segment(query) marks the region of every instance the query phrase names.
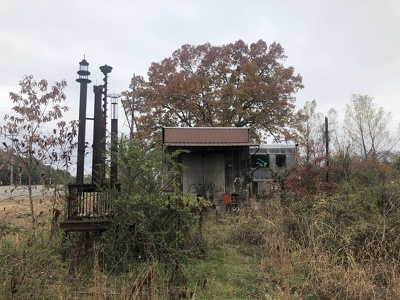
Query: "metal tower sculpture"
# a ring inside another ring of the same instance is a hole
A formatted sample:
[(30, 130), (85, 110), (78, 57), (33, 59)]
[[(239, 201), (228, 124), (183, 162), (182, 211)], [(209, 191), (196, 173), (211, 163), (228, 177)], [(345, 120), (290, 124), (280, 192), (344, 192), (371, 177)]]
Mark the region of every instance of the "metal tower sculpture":
[[(93, 136), (92, 178), (92, 184), (101, 185), (105, 185), (106, 143), (107, 119), (107, 106), (108, 74), (112, 71), (112, 67), (105, 65), (100, 67), (100, 71), (104, 74), (104, 85), (97, 85), (93, 86), (94, 98)], [(85, 59), (80, 62), (79, 77), (76, 81), (80, 83), (80, 97), (79, 120), (78, 143), (78, 157), (77, 162), (76, 185), (84, 185), (84, 165), (86, 124), (87, 117), (86, 116), (87, 94), (87, 84), (91, 82), (88, 78), (89, 73), (87, 61)], [(117, 145), (118, 127), (117, 112), (116, 108), (117, 100), (113, 98), (112, 103), (111, 138), (111, 163), (110, 184), (113, 185), (117, 183), (116, 150)]]
[(84, 167), (85, 145), (86, 121), (87, 94), (87, 85), (92, 82), (87, 77), (91, 74), (88, 70), (89, 63), (84, 59), (79, 63), (80, 67), (78, 72), (79, 78), (75, 80), (80, 83), (80, 94), (79, 117), (78, 140), (77, 167), (76, 176), (76, 184), (83, 184), (84, 176)]

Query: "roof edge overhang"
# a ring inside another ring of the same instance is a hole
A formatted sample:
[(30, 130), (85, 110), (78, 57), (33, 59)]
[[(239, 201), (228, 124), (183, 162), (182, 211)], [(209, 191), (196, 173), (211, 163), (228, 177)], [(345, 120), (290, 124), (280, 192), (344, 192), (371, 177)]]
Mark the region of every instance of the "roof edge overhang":
[(165, 143), (164, 145), (167, 147), (213, 147), (241, 147), (239, 146), (248, 147), (257, 147), (260, 145), (256, 143), (252, 143), (248, 142), (250, 143), (231, 143), (227, 144), (223, 143), (178, 143)]
[(249, 127), (163, 127), (162, 132), (162, 141), (164, 146), (183, 146), (185, 147), (192, 146), (251, 146), (255, 144), (249, 141)]

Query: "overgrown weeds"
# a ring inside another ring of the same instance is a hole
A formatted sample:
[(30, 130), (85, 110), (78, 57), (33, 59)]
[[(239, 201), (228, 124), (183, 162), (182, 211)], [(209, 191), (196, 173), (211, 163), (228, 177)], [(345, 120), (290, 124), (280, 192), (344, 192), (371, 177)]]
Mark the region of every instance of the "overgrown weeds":
[(203, 211), (202, 200), (188, 196), (170, 196), (147, 198), (126, 195), (118, 200), (121, 210), (119, 222), (102, 236), (77, 234), (70, 239), (68, 259), (62, 263), (60, 257), (61, 233), (55, 231), (53, 239), (49, 239), (50, 230), (45, 226), (39, 230), (34, 240), (28, 240), (29, 232), (13, 225), (11, 219), (6, 219), (1, 223), (0, 248), (0, 299), (25, 299), (30, 297), (45, 299), (261, 299), (398, 299), (400, 295), (399, 259), (400, 255), (399, 221), (400, 211), (400, 187), (394, 182), (373, 186), (356, 186), (346, 183), (333, 195), (318, 193), (296, 201), (279, 197), (251, 201), (237, 210), (222, 214), (216, 219), (214, 210)]
[[(260, 201), (249, 211), (243, 211), (233, 219), (232, 239), (236, 241), (243, 241), (249, 246), (257, 246), (261, 254), (261, 266), (267, 278), (260, 288), (260, 299), (398, 299), (400, 292), (399, 267), (400, 248), (399, 229), (397, 218), (400, 206), (399, 190), (397, 186), (388, 186), (384, 189), (366, 187), (350, 194), (346, 193), (329, 196), (325, 194), (318, 194), (298, 202), (282, 205), (282, 199), (278, 198)], [(389, 204), (384, 205), (387, 209), (382, 209), (382, 201)]]

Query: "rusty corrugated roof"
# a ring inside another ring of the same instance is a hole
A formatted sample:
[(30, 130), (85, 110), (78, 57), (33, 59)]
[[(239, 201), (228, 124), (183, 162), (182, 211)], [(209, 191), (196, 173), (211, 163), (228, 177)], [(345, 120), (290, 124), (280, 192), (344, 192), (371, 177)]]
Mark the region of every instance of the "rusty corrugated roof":
[(249, 128), (227, 127), (165, 127), (163, 130), (163, 144), (169, 146), (247, 146), (254, 145), (254, 143), (249, 143)]

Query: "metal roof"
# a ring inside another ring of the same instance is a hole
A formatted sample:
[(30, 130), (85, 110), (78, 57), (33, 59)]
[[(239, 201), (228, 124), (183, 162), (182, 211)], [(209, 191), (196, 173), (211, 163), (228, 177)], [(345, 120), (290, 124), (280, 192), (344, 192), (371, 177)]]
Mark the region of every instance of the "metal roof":
[(258, 144), (249, 143), (249, 128), (243, 127), (242, 128), (236, 127), (165, 127), (163, 130), (163, 144), (167, 146), (253, 146)]

